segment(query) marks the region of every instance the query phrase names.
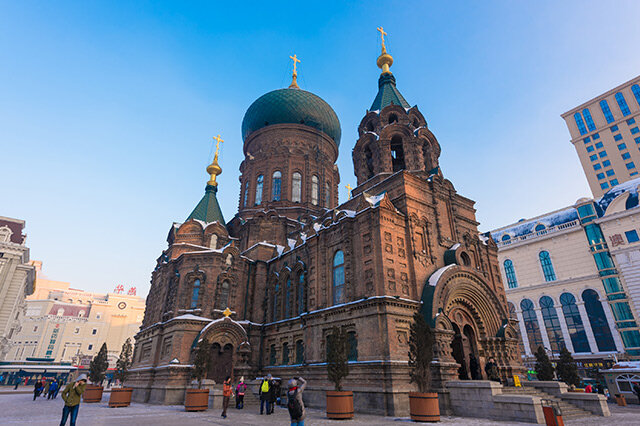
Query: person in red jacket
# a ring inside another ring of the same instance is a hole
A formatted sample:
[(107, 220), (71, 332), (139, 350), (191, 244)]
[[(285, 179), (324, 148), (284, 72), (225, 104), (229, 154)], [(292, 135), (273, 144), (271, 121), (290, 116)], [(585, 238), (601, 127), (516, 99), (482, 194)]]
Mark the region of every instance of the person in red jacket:
[(231, 377), (229, 376), (228, 375), (223, 383), (223, 410), (221, 416), (226, 419), (227, 415), (228, 414), (226, 414), (230, 399), (232, 395), (233, 391), (232, 392)]

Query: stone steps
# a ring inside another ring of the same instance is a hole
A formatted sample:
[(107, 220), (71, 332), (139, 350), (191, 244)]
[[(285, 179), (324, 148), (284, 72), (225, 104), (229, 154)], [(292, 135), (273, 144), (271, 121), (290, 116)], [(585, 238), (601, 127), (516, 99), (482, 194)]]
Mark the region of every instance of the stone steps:
[(542, 399), (550, 400), (558, 404), (562, 413), (563, 419), (575, 419), (590, 416), (591, 413), (573, 405), (559, 398), (532, 387), (521, 388), (509, 387), (504, 387), (502, 391), (503, 394), (525, 395), (536, 396)]

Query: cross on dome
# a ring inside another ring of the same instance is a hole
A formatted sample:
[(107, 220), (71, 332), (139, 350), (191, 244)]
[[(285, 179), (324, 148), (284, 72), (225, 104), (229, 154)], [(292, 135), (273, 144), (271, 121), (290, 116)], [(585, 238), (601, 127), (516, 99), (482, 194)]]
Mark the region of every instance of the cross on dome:
[(292, 59), (293, 63), (293, 67), (292, 82), (289, 87), (290, 88), (295, 88), (299, 89), (299, 87), (297, 83), (297, 63), (302, 62), (298, 59), (296, 54), (292, 55), (294, 56), (289, 56), (291, 60)]

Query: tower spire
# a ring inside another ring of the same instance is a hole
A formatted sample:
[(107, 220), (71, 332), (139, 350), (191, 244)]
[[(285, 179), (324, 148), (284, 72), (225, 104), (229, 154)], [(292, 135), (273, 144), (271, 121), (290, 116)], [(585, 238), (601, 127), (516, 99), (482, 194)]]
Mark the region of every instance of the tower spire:
[(299, 87), (297, 83), (297, 63), (302, 62), (298, 59), (296, 54), (292, 55), (294, 56), (290, 56), (290, 60), (291, 58), (293, 62), (293, 67), (292, 82), (289, 87), (290, 88), (294, 88), (299, 89)]
[(376, 29), (380, 32), (382, 48), (381, 55), (377, 59), (377, 66), (382, 69), (382, 74), (391, 74), (390, 67), (393, 63), (393, 59), (391, 55), (387, 53), (384, 37), (387, 33), (383, 29), (381, 26)]
[(216, 141), (216, 149), (214, 158), (212, 163), (207, 167), (207, 171), (210, 175), (210, 179), (206, 184), (217, 187), (218, 183), (216, 181), (216, 177), (221, 174), (222, 170), (218, 163), (218, 159), (220, 146), (220, 143), (224, 142), (224, 141), (219, 134), (212, 139)]

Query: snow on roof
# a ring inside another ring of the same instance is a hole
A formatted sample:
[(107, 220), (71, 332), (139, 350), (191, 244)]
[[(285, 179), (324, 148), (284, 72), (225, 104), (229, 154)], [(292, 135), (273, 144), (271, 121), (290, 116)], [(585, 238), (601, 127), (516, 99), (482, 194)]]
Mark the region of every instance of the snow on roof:
[(516, 224), (495, 230), (490, 232), (495, 241), (500, 241), (504, 235), (508, 235), (513, 238), (532, 233), (537, 225), (542, 224), (547, 228), (571, 222), (578, 219), (578, 215), (577, 210), (573, 207), (569, 207), (564, 209), (553, 212), (530, 219), (518, 222)]
[(418, 133), (420, 129), (424, 128), (428, 128), (425, 126), (421, 126), (417, 128), (414, 131), (414, 135), (418, 135), (416, 134)]
[(373, 207), (377, 207), (380, 203), (384, 197), (386, 193), (386, 191), (383, 192), (374, 196), (369, 196), (365, 195), (365, 200)]
[(640, 177), (632, 180), (618, 184), (605, 193), (601, 199), (596, 202), (602, 210), (602, 214), (598, 215), (600, 216), (604, 215), (609, 205), (619, 196), (624, 193), (629, 193), (630, 195), (626, 203), (626, 210), (638, 206), (638, 187), (640, 184)]
[(191, 314), (185, 314), (172, 318), (167, 321), (168, 322), (175, 320), (190, 320), (207, 321), (207, 322), (212, 320), (209, 318), (198, 316)]
[(322, 225), (318, 223), (314, 223), (313, 225), (313, 229), (317, 232), (322, 228)]
[(348, 217), (352, 218), (356, 216), (356, 211), (352, 210), (340, 210), (340, 212), (345, 212)]
[(296, 241), (295, 239), (287, 238), (287, 245), (288, 245), (290, 250), (293, 250), (295, 247)]
[(280, 245), (276, 245), (276, 248), (279, 256), (281, 256), (284, 251), (285, 247)]
[(376, 140), (379, 140), (379, 135), (376, 133), (372, 131), (366, 131), (363, 133), (368, 134), (373, 134), (375, 136)]
[(455, 250), (460, 247), (460, 243), (458, 243), (454, 244), (453, 246), (451, 246), (449, 250)]
[(428, 281), (428, 285), (435, 287), (437, 284), (440, 278), (445, 271), (454, 266), (456, 266), (455, 264), (451, 264), (437, 270), (430, 276)]

